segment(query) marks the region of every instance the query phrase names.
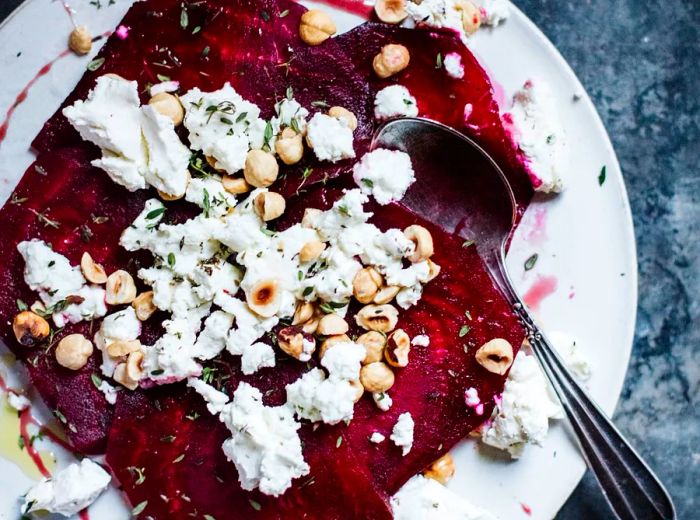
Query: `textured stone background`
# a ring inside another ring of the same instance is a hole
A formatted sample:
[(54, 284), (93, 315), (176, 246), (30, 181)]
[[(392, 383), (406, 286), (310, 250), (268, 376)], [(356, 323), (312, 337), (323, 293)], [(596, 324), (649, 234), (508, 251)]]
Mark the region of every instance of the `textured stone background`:
[[(700, 159), (700, 0), (588, 0), (570, 1), (548, 0), (518, 0), (514, 1), (548, 35), (574, 69), (594, 101), (611, 136), (623, 168), (633, 211), (639, 253), (640, 275), (640, 297), (637, 329), (633, 355), (622, 398), (615, 416), (616, 422), (671, 490), (681, 519), (698, 518), (696, 507), (700, 478), (700, 322), (700, 203), (700, 173), (697, 166)], [(611, 518), (611, 514), (588, 473), (558, 516), (559, 520)], [(0, 19), (4, 18), (20, 0), (0, 0)], [(74, 0), (79, 4), (90, 0)]]

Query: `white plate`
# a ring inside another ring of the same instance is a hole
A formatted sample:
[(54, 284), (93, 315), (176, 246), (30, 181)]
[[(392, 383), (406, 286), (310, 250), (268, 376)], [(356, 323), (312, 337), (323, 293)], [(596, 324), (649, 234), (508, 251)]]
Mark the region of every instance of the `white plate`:
[[(567, 133), (570, 165), (567, 191), (553, 200), (536, 202), (531, 206), (513, 244), (508, 263), (521, 291), (529, 289), (539, 276), (555, 277), (559, 288), (542, 303), (538, 313), (547, 331), (563, 331), (574, 335), (593, 366), (594, 373), (589, 385), (592, 394), (608, 413), (612, 412), (619, 396), (632, 345), (637, 295), (636, 254), (630, 210), (619, 166), (607, 134), (591, 102), (573, 72), (545, 36), (516, 8), (509, 20), (497, 29), (480, 31), (473, 44), (475, 52), (499, 84), (510, 94), (529, 78), (537, 76), (550, 82), (557, 100), (560, 116)], [(531, 510), (531, 518), (543, 520), (553, 518), (583, 475), (584, 465), (563, 425), (554, 426), (543, 448), (528, 446), (522, 459), (514, 463), (479, 447), (472, 441), (466, 441), (454, 451), (458, 472), (449, 487), (504, 519), (527, 518), (523, 505)], [(0, 115), (4, 113), (26, 84), (46, 62), (63, 51), (71, 25), (59, 2), (51, 0), (28, 0), (0, 28), (0, 77), (4, 78), (0, 99)], [(80, 78), (89, 59), (70, 55), (57, 62), (51, 71), (34, 85), (26, 102), (17, 108), (5, 142), (0, 145), (0, 202), (5, 200), (34, 156), (28, 151), (31, 140)], [(17, 518), (17, 499), (32, 482), (15, 464), (0, 457), (0, 518)], [(80, 1), (77, 22), (89, 25), (95, 34), (114, 28), (133, 0), (117, 0), (113, 6), (103, 6), (101, 10)], [(119, 496), (113, 491), (92, 507), (93, 517), (108, 520), (128, 517), (126, 509), (115, 505)], [(362, 21), (358, 18), (338, 11), (333, 15), (343, 31)], [(522, 264), (534, 252), (540, 257), (534, 269), (526, 273)], [(604, 164), (607, 170), (607, 181), (599, 187), (598, 174)]]

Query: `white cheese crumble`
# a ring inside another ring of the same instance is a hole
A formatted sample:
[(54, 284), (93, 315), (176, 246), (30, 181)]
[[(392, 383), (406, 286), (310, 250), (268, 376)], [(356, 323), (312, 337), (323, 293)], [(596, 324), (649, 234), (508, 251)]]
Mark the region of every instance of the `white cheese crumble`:
[(481, 0), (480, 3), (481, 21), (483, 25), (494, 27), (499, 25), (505, 21), (510, 15), (510, 6), (508, 0)]
[(245, 490), (258, 489), (267, 495), (278, 496), (291, 486), (293, 479), (309, 474), (310, 468), (303, 458), (301, 441), (297, 432), (301, 425), (294, 419), (292, 409), (286, 406), (270, 407), (263, 405), (261, 392), (247, 383), (241, 382), (234, 393), (233, 401), (224, 407), (220, 417), (233, 435), (223, 443), (223, 450), (229, 460), (234, 463), (238, 472), (241, 487)]
[(225, 190), (221, 181), (221, 176), (213, 175), (205, 178), (193, 178), (188, 185), (185, 196), (186, 200), (195, 204), (206, 211), (206, 216), (219, 217), (226, 214), (236, 206), (236, 198)]
[[(104, 289), (98, 286), (88, 285), (78, 266), (72, 266), (67, 258), (55, 252), (44, 242), (33, 238), (33, 240), (20, 242), (17, 247), (25, 262), (24, 279), (29, 288), (38, 292), (45, 311), (52, 314), (53, 320), (57, 327), (62, 327), (70, 323), (76, 323), (83, 320), (92, 320), (105, 315), (107, 311), (105, 300), (106, 294)], [(68, 297), (76, 297), (83, 300), (78, 303), (65, 304)]]
[(25, 410), (29, 408), (31, 404), (30, 400), (24, 395), (9, 391), (7, 394), (7, 402), (9, 406), (16, 410), (20, 412)]
[(183, 196), (189, 177), (188, 167), (190, 156), (188, 149), (180, 142), (171, 119), (159, 113), (151, 106), (141, 106), (138, 94), (138, 83), (114, 76), (106, 75), (98, 78), (95, 88), (89, 93), (86, 100), (79, 100), (64, 109), (63, 114), (84, 139), (100, 147), (102, 151), (102, 158), (92, 161), (93, 165), (106, 171), (112, 180), (132, 191), (145, 188), (149, 185), (172, 196)]
[(355, 152), (353, 146), (353, 132), (345, 119), (340, 119), (320, 113), (316, 113), (308, 123), (307, 132), (307, 141), (310, 147), (313, 149), (316, 156), (320, 161), (329, 161), (334, 163), (344, 159), (355, 157)]
[(371, 194), (379, 204), (384, 205), (403, 198), (407, 190), (415, 180), (415, 175), (409, 155), (404, 152), (379, 148), (365, 154), (359, 162), (353, 166), (353, 177), (355, 182), (364, 193)]
[(496, 520), (495, 516), (483, 509), (472, 504), (435, 480), (427, 478), (421, 475), (416, 475), (407, 482), (391, 499), (391, 506), (395, 520)]
[(571, 372), (579, 381), (584, 382), (589, 380), (591, 376), (591, 367), (588, 360), (581, 351), (576, 339), (571, 335), (564, 333), (555, 331), (548, 334), (548, 338), (551, 342), (562, 359)]
[(41, 511), (69, 516), (75, 515), (93, 503), (108, 486), (111, 480), (110, 475), (99, 465), (88, 458), (84, 458), (80, 463), (74, 463), (57, 473), (51, 478), (45, 478), (31, 488), (24, 497), (22, 509), (23, 514)]
[(464, 67), (462, 63), (460, 54), (453, 52), (446, 55), (443, 62), (445, 70), (449, 76), (456, 79), (460, 79), (464, 77), (465, 73)]
[(422, 335), (417, 335), (413, 337), (411, 343), (413, 346), (417, 346), (426, 347), (430, 345), (430, 337), (424, 334), (420, 334)]
[(244, 347), (241, 357), (241, 368), (244, 375), (252, 375), (262, 368), (267, 367), (274, 367), (276, 363), (274, 349), (270, 346), (264, 343), (256, 343)]
[(525, 82), (524, 86), (514, 95), (512, 108), (510, 112), (515, 129), (519, 147), (525, 156), (533, 185), (536, 191), (548, 193), (562, 191), (564, 184), (563, 178), (567, 167), (565, 160), (565, 135), (558, 117), (553, 94), (548, 84), (540, 79), (533, 79)]
[(378, 444), (383, 443), (386, 438), (384, 435), (378, 432), (373, 432), (368, 440), (373, 443)]
[(115, 405), (116, 403), (119, 388), (115, 387), (106, 381), (102, 380), (99, 386), (98, 390), (103, 393), (107, 402), (112, 405)]
[(229, 399), (228, 395), (216, 389), (202, 380), (195, 378), (189, 378), (187, 381), (187, 385), (195, 390), (205, 400), (208, 411), (213, 415), (219, 414), (223, 411), (225, 406), (229, 403)]
[(390, 438), (396, 446), (402, 448), (402, 453), (404, 457), (411, 451), (414, 438), (414, 420), (409, 412), (404, 412), (399, 417), (392, 430)]
[(111, 357), (107, 351), (107, 347), (111, 344), (117, 341), (132, 341), (138, 339), (141, 332), (141, 323), (136, 316), (135, 310), (130, 306), (104, 317), (99, 329), (94, 337), (95, 346), (102, 352), (102, 361), (101, 370), (104, 375), (112, 377), (115, 369), (120, 360)]
[(385, 412), (389, 410), (393, 404), (393, 401), (389, 394), (385, 392), (376, 392), (372, 393), (372, 397), (375, 404), (380, 410)]
[(180, 83), (177, 81), (168, 80), (170, 81), (165, 81), (152, 85), (149, 90), (151, 97), (155, 96), (162, 93), (169, 93), (176, 92), (180, 87)]
[(482, 428), (482, 441), (487, 444), (509, 452), (513, 458), (519, 458), (526, 443), (541, 444), (547, 435), (550, 418), (558, 419), (562, 417), (562, 411), (560, 405), (553, 395), (536, 359), (523, 353), (519, 353), (512, 366), (501, 398), (497, 400), (492, 419)]
[(422, 0), (420, 3), (410, 0), (406, 2), (406, 10), (410, 18), (417, 24), (438, 28), (449, 28), (459, 33), (464, 41), (466, 41), (462, 18), (462, 12), (459, 0)]
[(406, 87), (401, 85), (391, 85), (380, 90), (375, 97), (374, 106), (375, 119), (381, 120), (399, 117), (416, 117), (419, 112), (417, 101), (410, 93)]

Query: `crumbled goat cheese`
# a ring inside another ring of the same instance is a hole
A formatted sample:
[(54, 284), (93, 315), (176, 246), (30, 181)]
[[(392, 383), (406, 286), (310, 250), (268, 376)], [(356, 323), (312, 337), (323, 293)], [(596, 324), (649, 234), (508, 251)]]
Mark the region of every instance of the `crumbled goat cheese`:
[(422, 0), (420, 3), (410, 0), (406, 2), (406, 10), (410, 18), (417, 24), (438, 28), (449, 28), (459, 33), (465, 43), (467, 35), (464, 31), (462, 15), (462, 11), (459, 0)]
[(177, 81), (165, 81), (158, 83), (151, 86), (149, 91), (151, 96), (152, 97), (162, 93), (169, 93), (176, 92), (180, 87), (180, 83)]
[(547, 435), (549, 418), (562, 418), (561, 407), (552, 394), (547, 382), (535, 358), (519, 352), (512, 366), (501, 398), (497, 401), (491, 421), (482, 428), (482, 441), (487, 444), (509, 452), (514, 459), (519, 457), (526, 443), (541, 444)]
[(193, 178), (188, 185), (185, 196), (186, 200), (195, 204), (205, 210), (206, 216), (220, 217), (228, 213), (236, 204), (236, 198), (225, 190), (221, 181), (221, 176), (213, 175), (205, 178)]
[(504, 22), (510, 15), (510, 6), (508, 0), (481, 0), (479, 4), (481, 15), (481, 24), (493, 27), (497, 26)]
[[(297, 132), (302, 133), (306, 130), (307, 124), (306, 120), (309, 115), (308, 110), (300, 105), (295, 99), (286, 98), (275, 104), (274, 108), (276, 116), (272, 118), (271, 123), (273, 130), (273, 134), (277, 135), (281, 129), (289, 127)], [(275, 147), (271, 145), (271, 150)]]
[(7, 403), (14, 409), (20, 412), (25, 410), (29, 408), (31, 404), (30, 400), (25, 396), (21, 394), (16, 393), (10, 390), (7, 394)]
[(389, 394), (385, 392), (376, 392), (372, 394), (373, 401), (374, 399), (375, 404), (380, 410), (385, 412), (389, 410), (393, 404), (393, 401)]
[(119, 389), (115, 387), (106, 381), (103, 380), (100, 384), (98, 388), (104, 395), (107, 402), (112, 405), (116, 405), (117, 396)]
[(465, 71), (461, 61), (461, 57), (457, 52), (453, 52), (446, 55), (444, 59), (444, 67), (446, 71), (449, 76), (456, 79), (460, 79), (464, 77)]
[(355, 152), (353, 146), (353, 132), (345, 119), (340, 119), (320, 113), (316, 113), (308, 123), (307, 132), (307, 141), (309, 145), (314, 151), (317, 158), (322, 161), (329, 161), (334, 163), (344, 159), (355, 157)]
[(226, 405), (229, 403), (229, 399), (228, 395), (218, 390), (200, 379), (192, 378), (187, 379), (187, 385), (195, 390), (205, 400), (208, 411), (213, 415), (221, 413)]
[(253, 128), (265, 128), (265, 122), (259, 117), (260, 111), (258, 106), (242, 98), (227, 82), (221, 89), (211, 92), (203, 92), (196, 87), (181, 97), (186, 112), (183, 124), (189, 132), (190, 147), (195, 150), (201, 150), (205, 155), (215, 159), (214, 167), (233, 174), (243, 169), (247, 154), (252, 147), (262, 148), (262, 142), (253, 147), (251, 142), (257, 140), (253, 135)]
[(231, 432), (232, 436), (224, 442), (222, 448), (228, 459), (236, 466), (241, 487), (245, 490), (259, 489), (264, 494), (278, 496), (291, 486), (292, 480), (309, 474), (310, 468), (303, 458), (301, 442), (298, 433), (300, 424), (294, 420), (292, 409), (286, 406), (270, 407), (263, 405), (261, 392), (247, 383), (241, 382), (234, 393), (233, 401), (224, 407), (220, 417)]
[(415, 176), (410, 157), (404, 152), (379, 148), (368, 153), (353, 167), (353, 177), (355, 182), (364, 193), (371, 194), (379, 204), (384, 205), (403, 198), (407, 190), (415, 180)]
[(557, 114), (554, 97), (548, 84), (541, 79), (527, 80), (524, 85), (513, 97), (513, 105), (510, 112), (515, 129), (515, 133), (519, 147), (526, 159), (532, 184), (536, 191), (548, 193), (562, 191), (564, 184), (563, 177), (567, 168), (565, 161), (565, 135)]
[(92, 504), (109, 485), (111, 478), (108, 472), (88, 458), (84, 458), (80, 463), (74, 463), (57, 473), (51, 478), (45, 478), (31, 488), (24, 497), (22, 509), (23, 514), (41, 511), (69, 516), (74, 515)]
[[(20, 242), (17, 247), (25, 262), (24, 277), (26, 283), (30, 289), (37, 291), (46, 311), (52, 311), (52, 318), (57, 327), (62, 327), (70, 323), (76, 323), (83, 320), (92, 320), (105, 315), (107, 311), (105, 300), (106, 294), (104, 289), (98, 286), (88, 285), (79, 268), (71, 265), (67, 258), (55, 252), (44, 242), (33, 238), (33, 240)], [(68, 296), (82, 298), (82, 302), (65, 305), (65, 301)]]
[(402, 453), (404, 457), (411, 451), (414, 438), (414, 420), (409, 412), (405, 412), (400, 415), (392, 430), (390, 438), (396, 446), (402, 448)]
[(229, 331), (232, 327), (234, 316), (224, 311), (216, 311), (206, 318), (202, 332), (198, 336), (194, 348), (196, 357), (203, 360), (214, 359), (226, 346), (226, 341)]
[(419, 113), (417, 101), (410, 93), (406, 87), (401, 85), (391, 85), (379, 91), (375, 97), (374, 106), (375, 119), (381, 120), (399, 117), (416, 117)]
[(287, 397), (287, 403), (292, 406), (299, 418), (307, 419), (313, 422), (322, 421), (329, 424), (334, 424), (352, 419), (354, 411), (355, 398), (357, 394), (351, 382), (359, 379), (361, 362), (366, 354), (363, 347), (351, 342), (344, 342), (335, 344), (326, 351), (321, 361), (322, 366), (328, 370), (328, 376), (319, 368), (313, 369), (305, 374), (299, 379), (286, 387)]
[(377, 444), (384, 442), (386, 438), (384, 435), (378, 432), (373, 432), (369, 438), (370, 442)]
[(551, 342), (572, 374), (580, 381), (584, 382), (589, 380), (591, 376), (591, 368), (588, 359), (584, 356), (579, 347), (575, 338), (568, 334), (556, 331), (548, 334), (548, 338)]
[(264, 343), (257, 343), (244, 347), (241, 357), (241, 368), (244, 375), (250, 375), (255, 373), (262, 368), (267, 367), (274, 367), (276, 363), (274, 349), (270, 346)]
[(266, 333), (270, 331), (279, 321), (278, 317), (263, 318), (251, 311), (245, 302), (232, 298), (225, 301), (215, 300), (217, 304), (221, 306), (223, 310), (231, 314), (235, 317), (235, 323), (233, 328), (229, 332), (226, 342), (226, 348), (231, 354), (240, 355)]
[(471, 387), (465, 390), (465, 402), (466, 406), (473, 409), (477, 415), (483, 415), (484, 411), (484, 405), (481, 401), (476, 388)]
[(145, 188), (149, 185), (172, 196), (183, 196), (189, 177), (188, 169), (190, 153), (177, 136), (172, 120), (156, 111), (153, 107), (147, 105), (142, 107), (138, 95), (138, 84), (134, 81), (127, 81), (118, 77), (105, 75), (98, 78), (95, 87), (84, 101), (80, 100), (64, 109), (63, 113), (84, 139), (100, 147), (102, 151), (102, 158), (92, 161), (93, 165), (106, 171), (112, 180), (132, 191)]
[(422, 335), (418, 335), (414, 336), (411, 342), (412, 345), (415, 346), (427, 347), (430, 343), (430, 337), (424, 334), (420, 334)]
[(391, 506), (395, 520), (496, 520), (495, 516), (483, 509), (472, 504), (435, 480), (427, 478), (422, 475), (416, 475), (407, 482), (391, 499)]
[(107, 347), (112, 343), (119, 341), (132, 341), (138, 339), (141, 332), (141, 323), (136, 316), (134, 309), (130, 306), (106, 316), (101, 323), (100, 328), (94, 336), (95, 347), (102, 352), (102, 361), (101, 370), (104, 375), (112, 377), (116, 366), (120, 360), (115, 359), (110, 356), (107, 351)]

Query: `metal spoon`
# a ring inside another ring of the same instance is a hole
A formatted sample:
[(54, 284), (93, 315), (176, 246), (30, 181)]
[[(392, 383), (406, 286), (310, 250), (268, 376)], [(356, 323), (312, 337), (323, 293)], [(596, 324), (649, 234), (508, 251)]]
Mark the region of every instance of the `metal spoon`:
[(676, 515), (671, 498), (656, 476), (581, 386), (573, 378), (557, 353), (535, 323), (513, 285), (505, 267), (505, 250), (515, 228), (516, 206), (513, 191), (502, 171), (491, 157), (473, 141), (449, 127), (425, 119), (407, 118), (387, 122), (375, 134), (371, 147), (402, 150), (410, 154), (418, 181), (402, 200), (414, 212), (469, 240), (473, 240), (493, 280), (508, 299), (525, 327), (530, 345), (561, 402), (588, 466), (595, 476), (608, 502), (618, 518), (625, 520), (675, 519)]

